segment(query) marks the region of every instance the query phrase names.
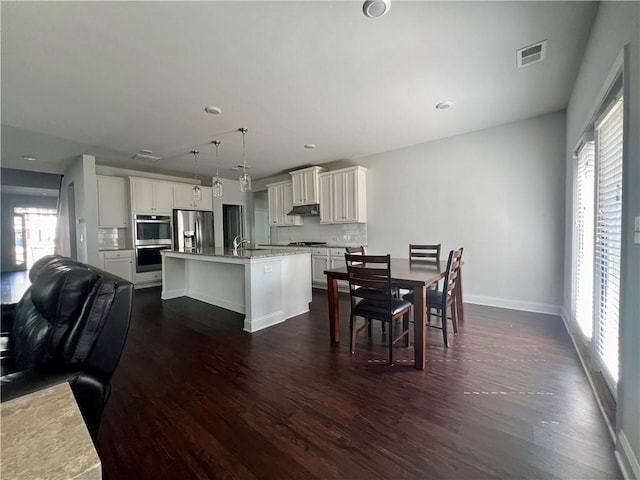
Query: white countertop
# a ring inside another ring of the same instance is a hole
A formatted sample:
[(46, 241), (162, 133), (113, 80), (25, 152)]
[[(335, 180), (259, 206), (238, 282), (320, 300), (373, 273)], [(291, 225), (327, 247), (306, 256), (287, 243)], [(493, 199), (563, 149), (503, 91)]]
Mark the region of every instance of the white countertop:
[(265, 248), (251, 249), (238, 249), (237, 254), (234, 254), (233, 250), (220, 247), (214, 247), (216, 248), (200, 249), (163, 250), (160, 254), (178, 254), (209, 257), (218, 257), (236, 259), (255, 259), (280, 256), (288, 255), (309, 254), (309, 249), (304, 247), (300, 247), (289, 249), (285, 251), (276, 249)]

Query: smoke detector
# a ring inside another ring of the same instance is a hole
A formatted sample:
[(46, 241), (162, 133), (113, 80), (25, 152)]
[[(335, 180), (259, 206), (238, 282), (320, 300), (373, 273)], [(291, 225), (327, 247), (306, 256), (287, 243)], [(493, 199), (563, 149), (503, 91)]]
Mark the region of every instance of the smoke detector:
[(366, 0), (363, 5), (363, 11), (364, 15), (370, 18), (376, 18), (381, 17), (387, 13), (390, 8), (390, 0)]
[(147, 161), (156, 162), (162, 158), (159, 156), (153, 155), (153, 152), (150, 150), (144, 149), (142, 150), (141, 150), (131, 158), (135, 159), (133, 160), (143, 160)]
[(518, 69), (544, 60), (546, 54), (547, 40), (542, 41), (522, 48), (517, 51), (517, 63)]

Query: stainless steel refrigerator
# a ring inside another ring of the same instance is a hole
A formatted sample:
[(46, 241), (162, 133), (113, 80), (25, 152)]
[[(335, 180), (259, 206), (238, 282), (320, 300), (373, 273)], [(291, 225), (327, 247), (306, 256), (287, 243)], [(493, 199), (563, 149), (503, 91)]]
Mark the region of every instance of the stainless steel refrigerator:
[(173, 210), (173, 227), (174, 231), (173, 242), (173, 246), (174, 250), (200, 250), (214, 247), (213, 218), (213, 213), (209, 211), (179, 210)]

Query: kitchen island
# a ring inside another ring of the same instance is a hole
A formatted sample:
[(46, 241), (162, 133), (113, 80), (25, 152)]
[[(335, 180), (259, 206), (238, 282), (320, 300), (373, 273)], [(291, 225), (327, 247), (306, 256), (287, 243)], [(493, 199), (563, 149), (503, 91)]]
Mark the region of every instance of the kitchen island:
[(162, 275), (163, 285), (161, 297), (164, 300), (186, 296), (245, 315), (244, 330), (248, 332), (254, 332), (285, 321), (289, 318), (309, 311), (309, 304), (311, 300), (311, 258), (308, 250), (239, 249), (237, 253), (223, 248), (201, 249), (203, 250), (188, 249), (177, 251), (165, 249), (162, 253)]

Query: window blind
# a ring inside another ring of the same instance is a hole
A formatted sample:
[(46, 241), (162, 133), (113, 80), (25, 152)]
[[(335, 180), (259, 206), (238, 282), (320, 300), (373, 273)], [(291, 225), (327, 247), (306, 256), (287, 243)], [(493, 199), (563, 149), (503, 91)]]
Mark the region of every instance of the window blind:
[(597, 209), (595, 253), (594, 265), (596, 330), (595, 354), (613, 383), (617, 383), (619, 362), (618, 337), (621, 246), (622, 207), (623, 113), (622, 98), (619, 98), (612, 107), (596, 125), (597, 143)]
[(594, 141), (583, 143), (577, 155), (577, 189), (576, 236), (577, 240), (576, 263), (576, 320), (582, 332), (586, 338), (591, 339), (593, 332), (593, 302), (594, 216), (594, 177), (595, 173), (594, 162)]

